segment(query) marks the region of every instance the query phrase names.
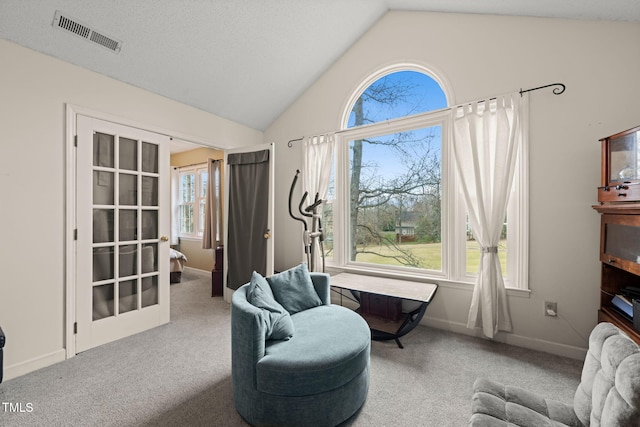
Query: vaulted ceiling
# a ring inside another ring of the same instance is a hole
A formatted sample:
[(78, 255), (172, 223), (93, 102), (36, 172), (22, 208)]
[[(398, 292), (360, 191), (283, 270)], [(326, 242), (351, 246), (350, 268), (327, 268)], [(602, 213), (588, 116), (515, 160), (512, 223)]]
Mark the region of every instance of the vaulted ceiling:
[[(0, 4), (0, 37), (32, 49), (152, 92), (259, 130), (264, 130), (367, 30), (389, 10), (406, 10), (550, 17), (577, 19), (640, 21), (640, 0), (136, 0), (3, 0)], [(56, 12), (108, 38), (100, 40), (116, 51), (80, 37), (53, 24)]]

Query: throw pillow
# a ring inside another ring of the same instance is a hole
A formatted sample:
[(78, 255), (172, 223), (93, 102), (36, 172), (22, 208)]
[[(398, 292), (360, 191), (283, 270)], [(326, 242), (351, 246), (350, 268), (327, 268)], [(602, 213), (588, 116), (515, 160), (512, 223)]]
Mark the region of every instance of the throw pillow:
[(247, 299), (253, 305), (262, 309), (266, 330), (266, 334), (265, 339), (280, 340), (287, 340), (291, 338), (294, 332), (294, 326), (289, 313), (275, 300), (269, 284), (260, 274), (254, 271), (251, 278)]
[(293, 314), (314, 307), (322, 305), (322, 302), (315, 289), (308, 270), (306, 264), (300, 264), (298, 266), (280, 273), (267, 277), (275, 298), (289, 313)]

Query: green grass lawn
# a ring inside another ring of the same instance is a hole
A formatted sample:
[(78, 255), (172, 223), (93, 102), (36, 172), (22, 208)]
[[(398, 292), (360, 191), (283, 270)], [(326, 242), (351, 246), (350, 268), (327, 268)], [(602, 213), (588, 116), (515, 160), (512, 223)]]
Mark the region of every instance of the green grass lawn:
[[(402, 249), (410, 250), (415, 257), (421, 260), (421, 268), (436, 270), (441, 270), (442, 266), (442, 243), (436, 243), (427, 244), (421, 243), (406, 243), (401, 245)], [(361, 253), (357, 255), (357, 261), (378, 264), (396, 265), (401, 266), (401, 262), (389, 257), (394, 255), (391, 249), (383, 246), (373, 246), (367, 247), (367, 251), (376, 253)], [(473, 241), (467, 241), (467, 273), (476, 273), (480, 260), (480, 251), (477, 242)], [(500, 259), (503, 274), (506, 274), (506, 240), (502, 240), (499, 245), (499, 250), (498, 254)]]

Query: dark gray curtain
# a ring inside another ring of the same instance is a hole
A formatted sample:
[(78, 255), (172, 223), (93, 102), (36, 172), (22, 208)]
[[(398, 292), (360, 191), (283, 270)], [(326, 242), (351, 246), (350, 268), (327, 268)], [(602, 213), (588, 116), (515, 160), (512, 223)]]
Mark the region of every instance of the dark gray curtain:
[(254, 270), (263, 275), (266, 275), (266, 259), (267, 241), (264, 236), (268, 231), (269, 157), (269, 149), (255, 152), (230, 154), (228, 157), (229, 177), (229, 202), (228, 247), (228, 265), (227, 286), (234, 290), (249, 281)]

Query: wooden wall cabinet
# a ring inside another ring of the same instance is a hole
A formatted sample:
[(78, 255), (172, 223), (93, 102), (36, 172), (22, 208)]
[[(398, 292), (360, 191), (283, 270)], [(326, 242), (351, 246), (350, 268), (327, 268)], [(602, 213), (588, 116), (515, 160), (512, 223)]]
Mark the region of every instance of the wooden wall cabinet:
[(598, 312), (598, 321), (612, 323), (622, 329), (635, 341), (640, 344), (640, 331), (633, 328), (633, 323), (617, 311), (612, 305), (611, 300), (623, 288), (629, 286), (640, 287), (640, 126), (602, 139), (602, 156), (601, 185), (598, 189), (598, 205), (592, 207), (601, 214), (600, 239), (600, 260), (602, 264), (600, 298), (600, 308)]
[(640, 201), (640, 126), (601, 139), (601, 185), (598, 189), (598, 202), (604, 203), (615, 202), (625, 202)]

